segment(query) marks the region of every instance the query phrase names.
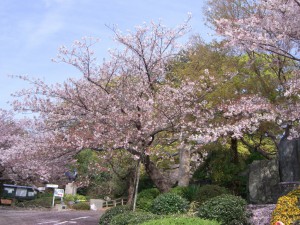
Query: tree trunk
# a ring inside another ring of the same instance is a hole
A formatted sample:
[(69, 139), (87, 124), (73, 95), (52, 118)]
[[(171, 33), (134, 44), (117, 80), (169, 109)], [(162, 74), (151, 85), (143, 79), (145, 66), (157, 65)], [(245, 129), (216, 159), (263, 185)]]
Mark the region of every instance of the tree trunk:
[(132, 205), (134, 197), (135, 184), (136, 174), (136, 173), (135, 169), (131, 169), (128, 175), (129, 177), (128, 186), (128, 190), (127, 205)]
[(178, 181), (178, 186), (185, 187), (186, 187), (189, 185), (190, 175), (190, 150), (191, 146), (183, 143), (183, 144), (180, 145), (179, 154), (179, 162)]
[(233, 155), (232, 161), (234, 164), (238, 164), (239, 160), (238, 151), (238, 140), (235, 138), (231, 138), (231, 148)]
[(169, 190), (173, 185), (173, 184), (167, 176), (160, 171), (152, 161), (151, 161), (149, 156), (145, 156), (144, 160), (143, 158), (143, 163), (145, 167), (145, 169), (147, 173), (150, 177), (152, 181), (153, 181), (155, 185), (159, 190), (160, 192), (165, 193), (163, 192), (168, 192)]

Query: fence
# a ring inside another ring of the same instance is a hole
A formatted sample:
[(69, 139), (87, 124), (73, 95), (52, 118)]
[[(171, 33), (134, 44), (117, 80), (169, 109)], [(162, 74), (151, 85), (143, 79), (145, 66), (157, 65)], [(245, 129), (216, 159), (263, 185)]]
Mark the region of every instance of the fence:
[(127, 199), (125, 198), (118, 198), (120, 199), (110, 200), (104, 201), (102, 206), (104, 207), (102, 208), (114, 207), (118, 205), (125, 205), (127, 203)]

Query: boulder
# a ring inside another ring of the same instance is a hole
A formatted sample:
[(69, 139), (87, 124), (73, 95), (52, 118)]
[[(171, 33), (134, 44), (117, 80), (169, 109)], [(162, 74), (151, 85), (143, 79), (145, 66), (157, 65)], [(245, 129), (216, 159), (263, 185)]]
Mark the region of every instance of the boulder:
[(261, 160), (255, 161), (250, 165), (249, 172), (248, 188), (249, 200), (251, 203), (258, 204), (264, 204), (275, 203), (280, 195), (280, 191), (279, 184), (280, 181), (278, 165), (278, 161), (275, 159), (273, 160)]

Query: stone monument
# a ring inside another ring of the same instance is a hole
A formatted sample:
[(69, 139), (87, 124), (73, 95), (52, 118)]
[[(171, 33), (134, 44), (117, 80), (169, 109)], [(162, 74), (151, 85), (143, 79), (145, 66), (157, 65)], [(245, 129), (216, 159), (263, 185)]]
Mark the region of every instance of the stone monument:
[(272, 203), (276, 203), (278, 197), (284, 195), (290, 191), (295, 189), (299, 187), (300, 183), (300, 138), (291, 140), (289, 140), (284, 136), (281, 140), (279, 144), (278, 155), (277, 159), (271, 160), (265, 160), (255, 161), (250, 165), (249, 172), (248, 188), (249, 198), (249, 202), (259, 204)]
[(77, 193), (77, 186), (73, 181), (72, 183), (68, 183), (65, 188), (65, 194), (76, 195)]
[(280, 194), (279, 185), (280, 180), (279, 175), (278, 165), (278, 161), (274, 159), (275, 160), (259, 160), (255, 161), (250, 165), (249, 172), (248, 188), (249, 200), (251, 203), (258, 204), (272, 203), (276, 202)]
[(295, 189), (299, 187), (300, 183), (300, 139), (295, 139), (289, 140), (285, 137), (280, 141), (279, 146), (278, 156), (279, 166), (280, 181), (279, 185), (281, 190), (282, 195), (286, 194), (290, 191)]
[(65, 188), (65, 194), (76, 195), (77, 193), (77, 185), (73, 182), (75, 181), (77, 177), (77, 172), (75, 168), (73, 172), (67, 171), (65, 174), (69, 181), (72, 181), (68, 183)]
[(300, 139), (287, 140), (286, 138), (285, 138), (280, 141), (279, 146), (278, 157), (279, 163), (279, 167), (280, 181), (283, 182), (289, 182), (300, 181)]

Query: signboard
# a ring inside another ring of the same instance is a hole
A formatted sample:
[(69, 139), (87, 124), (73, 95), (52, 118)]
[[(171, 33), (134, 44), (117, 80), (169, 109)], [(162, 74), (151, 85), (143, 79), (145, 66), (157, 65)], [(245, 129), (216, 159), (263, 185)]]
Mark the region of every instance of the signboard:
[(54, 196), (57, 197), (63, 198), (64, 196), (64, 189), (54, 189)]
[(58, 188), (58, 185), (54, 184), (46, 184), (46, 188)]

